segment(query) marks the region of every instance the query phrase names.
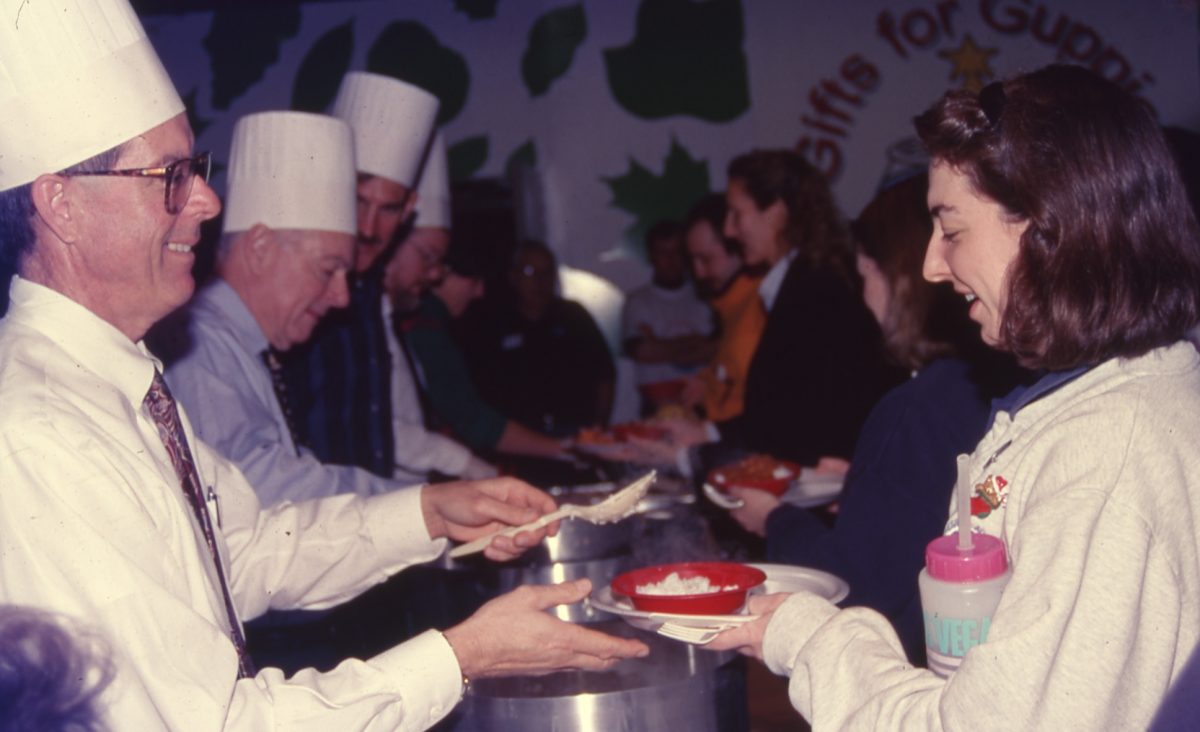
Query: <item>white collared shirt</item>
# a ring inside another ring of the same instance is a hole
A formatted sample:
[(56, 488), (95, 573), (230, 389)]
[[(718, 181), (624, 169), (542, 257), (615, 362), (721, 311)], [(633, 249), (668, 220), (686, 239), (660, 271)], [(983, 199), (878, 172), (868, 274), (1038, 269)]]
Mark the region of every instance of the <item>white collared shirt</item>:
[(219, 278), (204, 288), (189, 305), (189, 350), (167, 369), (166, 378), (174, 396), (186, 409), (199, 437), (242, 471), (265, 507), (285, 500), (298, 501), (344, 493), (371, 495), (394, 490), (403, 484), (374, 475), (360, 467), (324, 464), (306, 450), (297, 451), (275, 392), (270, 373), (261, 356), (269, 344), (256, 320), (232, 287)]
[(772, 266), (759, 285), (759, 293), (765, 309), (768, 313), (772, 310), (790, 265), (798, 253), (795, 249), (790, 249), (787, 254)]
[(450, 476), (461, 476), (473, 455), (469, 449), (451, 438), (427, 430), (409, 358), (402, 350), (394, 331), (392, 303), (386, 295), (382, 299), (383, 322), (392, 366), (391, 380), (392, 428), (395, 445), (394, 456), (396, 477), (423, 480), (433, 469)]
[[(286, 679), (278, 669), (265, 669), (251, 679), (237, 680), (237, 660), (209, 553), (156, 429), (141, 404), (158, 364), (141, 343), (136, 344), (82, 306), (51, 290), (17, 278), (12, 285), (10, 313), (0, 322), (0, 525), (0, 601), (58, 611), (95, 630), (110, 643), (117, 677), (100, 699), (108, 728), (133, 730), (310, 729), (426, 729), (453, 708), (462, 689), (458, 664), (443, 636), (431, 631), (367, 661), (349, 660), (326, 674), (308, 670)], [(239, 471), (193, 435), (184, 408), (181, 417), (203, 486), (214, 489), (209, 509), (239, 616), (249, 619), (271, 608), (326, 608), (347, 600), (414, 562), (436, 558), (446, 542), (430, 540), (421, 515), (419, 489), (400, 490), (368, 498), (349, 495), (263, 508)]]

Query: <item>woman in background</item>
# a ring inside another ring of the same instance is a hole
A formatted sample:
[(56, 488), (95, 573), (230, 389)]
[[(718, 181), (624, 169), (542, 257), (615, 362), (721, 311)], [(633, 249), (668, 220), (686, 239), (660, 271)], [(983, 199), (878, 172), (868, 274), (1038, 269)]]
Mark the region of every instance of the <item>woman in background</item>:
[(901, 372), (886, 361), (879, 327), (861, 300), (849, 234), (824, 176), (799, 153), (789, 150), (757, 150), (735, 158), (729, 165), (726, 199), (729, 208), (724, 233), (741, 243), (745, 264), (769, 268), (758, 290), (768, 318), (749, 368), (742, 415), (722, 422), (699, 425), (676, 419), (665, 424), (676, 442), (685, 445), (714, 440), (810, 466), (823, 456), (849, 458), (862, 423), (879, 397), (900, 380)]
[(915, 578), (923, 565), (925, 544), (942, 533), (955, 479), (955, 457), (972, 449), (985, 431), (991, 400), (1015, 386), (1016, 367), (1008, 358), (982, 347), (962, 300), (950, 287), (924, 282), (921, 269), (932, 226), (925, 202), (928, 176), (922, 172), (883, 191), (870, 202), (852, 226), (865, 303), (882, 328), (889, 358), (913, 377), (886, 394), (870, 413), (858, 439), (833, 526), (808, 509), (791, 505), (764, 491), (732, 487), (730, 493), (744, 503), (731, 514), (746, 529), (767, 538), (767, 560), (822, 569), (845, 579), (852, 589), (843, 605), (864, 605), (891, 619), (907, 655), (916, 663), (924, 664), (924, 628)]

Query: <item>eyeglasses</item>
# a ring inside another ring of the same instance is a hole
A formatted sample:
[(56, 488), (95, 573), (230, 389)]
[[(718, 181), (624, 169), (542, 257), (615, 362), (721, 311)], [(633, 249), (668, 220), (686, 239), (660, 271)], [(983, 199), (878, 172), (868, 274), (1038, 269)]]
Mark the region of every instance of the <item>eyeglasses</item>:
[(75, 172), (69, 176), (118, 176), (163, 178), (165, 182), (164, 204), (168, 213), (177, 214), (184, 208), (190, 196), (194, 180), (198, 175), (207, 183), (211, 170), (211, 154), (206, 151), (192, 157), (178, 160), (165, 166), (142, 168)]

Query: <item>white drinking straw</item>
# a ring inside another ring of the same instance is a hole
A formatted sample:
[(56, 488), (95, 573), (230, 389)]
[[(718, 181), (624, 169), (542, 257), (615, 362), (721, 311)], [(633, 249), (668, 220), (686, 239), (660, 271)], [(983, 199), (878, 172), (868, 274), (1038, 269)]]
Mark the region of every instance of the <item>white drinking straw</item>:
[(971, 498), (971, 489), (968, 471), (969, 456), (961, 453), (957, 458), (957, 483), (956, 487), (957, 497), (958, 523), (958, 549), (964, 551), (972, 549), (970, 502)]

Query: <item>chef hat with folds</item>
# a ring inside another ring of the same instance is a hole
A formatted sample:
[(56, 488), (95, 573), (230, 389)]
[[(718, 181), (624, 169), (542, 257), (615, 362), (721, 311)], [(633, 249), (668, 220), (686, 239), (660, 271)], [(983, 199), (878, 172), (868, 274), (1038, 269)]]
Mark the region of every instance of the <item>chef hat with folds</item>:
[(66, 169), (140, 135), (183, 112), (185, 107), (127, 0), (0, 0), (0, 192), (29, 183), (40, 175)]
[(425, 228), (451, 228), (451, 204), (447, 156), (443, 132), (437, 131), (431, 144), (422, 169), (417, 189), (418, 195), (415, 207), (416, 215), (415, 226)]
[(358, 171), (388, 179), (411, 189), (414, 185), (432, 133), (439, 105), (437, 98), (423, 89), (391, 77), (365, 72), (348, 72), (343, 79), (333, 109), (333, 114), (349, 123), (354, 131)]
[(252, 114), (239, 119), (234, 129), (227, 176), (227, 190), (223, 228), (226, 233), (244, 231), (259, 223), (274, 229), (295, 229), (339, 232), (353, 235), (357, 232), (355, 195), (356, 179), (353, 134), (348, 124), (334, 117), (301, 112), (275, 111)]

